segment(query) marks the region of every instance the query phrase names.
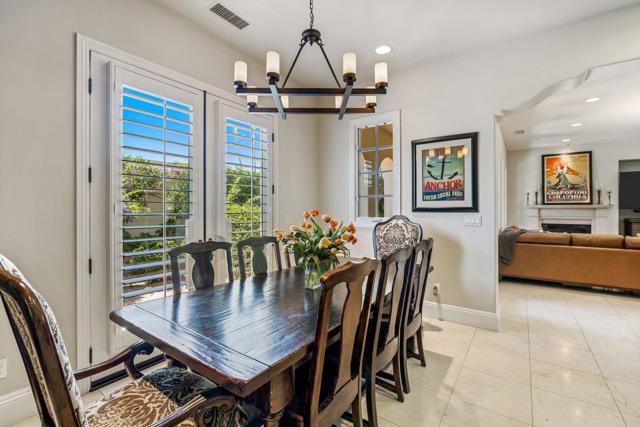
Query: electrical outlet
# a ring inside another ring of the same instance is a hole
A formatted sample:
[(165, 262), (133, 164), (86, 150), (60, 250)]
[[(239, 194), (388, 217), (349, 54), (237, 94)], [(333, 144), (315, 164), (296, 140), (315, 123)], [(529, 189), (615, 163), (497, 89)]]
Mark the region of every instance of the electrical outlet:
[(0, 379), (6, 378), (7, 376), (7, 358), (4, 358), (0, 359)]
[(432, 290), (433, 295), (435, 296), (439, 295), (440, 291), (440, 285), (439, 283), (435, 283)]

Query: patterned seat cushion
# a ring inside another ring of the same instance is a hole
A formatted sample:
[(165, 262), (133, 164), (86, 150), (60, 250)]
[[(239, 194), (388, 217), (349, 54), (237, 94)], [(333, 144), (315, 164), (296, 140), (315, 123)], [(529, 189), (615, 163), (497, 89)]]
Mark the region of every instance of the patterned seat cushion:
[[(215, 384), (201, 376), (181, 368), (171, 367), (156, 370), (140, 379), (126, 385), (87, 407), (86, 412), (90, 427), (136, 427), (148, 425), (170, 414), (204, 391), (215, 388)], [(247, 416), (241, 408), (237, 407), (233, 412), (226, 413), (214, 410), (208, 416), (207, 425), (218, 427), (243, 427), (247, 425)], [(195, 427), (195, 422), (190, 419), (179, 424), (180, 427)]]

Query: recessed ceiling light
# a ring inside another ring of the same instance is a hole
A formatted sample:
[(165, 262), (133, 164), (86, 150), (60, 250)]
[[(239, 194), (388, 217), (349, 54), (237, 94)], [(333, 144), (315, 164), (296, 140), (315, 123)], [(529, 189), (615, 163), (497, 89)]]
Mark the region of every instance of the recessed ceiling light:
[(562, 139), (562, 142), (571, 142), (571, 139), (569, 138), (564, 138), (566, 139)]
[(391, 47), (387, 45), (381, 45), (376, 48), (376, 53), (380, 55), (384, 55), (389, 53), (391, 51)]
[(585, 100), (585, 102), (590, 103), (596, 102), (600, 100), (600, 98), (596, 97), (591, 97), (593, 98), (589, 98)]
[(572, 122), (571, 127), (578, 127), (582, 126), (582, 123), (576, 122), (578, 123), (573, 123)]

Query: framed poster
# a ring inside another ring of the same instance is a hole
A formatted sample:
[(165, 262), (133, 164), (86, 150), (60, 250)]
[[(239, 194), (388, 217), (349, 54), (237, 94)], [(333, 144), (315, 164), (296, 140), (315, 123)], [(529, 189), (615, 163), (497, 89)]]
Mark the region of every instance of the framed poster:
[(592, 192), (592, 152), (590, 151), (570, 153), (542, 155), (542, 202), (546, 205), (561, 205), (592, 204), (593, 195)]
[(477, 181), (477, 146), (478, 132), (462, 134), (445, 136), (412, 141), (412, 153), (413, 193), (412, 211), (466, 212), (478, 212)]

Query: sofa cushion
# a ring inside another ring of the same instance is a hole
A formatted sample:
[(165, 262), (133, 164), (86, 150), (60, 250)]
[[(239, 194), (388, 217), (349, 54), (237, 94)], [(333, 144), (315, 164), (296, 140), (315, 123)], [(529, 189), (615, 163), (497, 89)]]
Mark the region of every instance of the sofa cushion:
[(520, 243), (550, 244), (551, 245), (570, 245), (571, 239), (571, 235), (567, 233), (562, 233), (548, 232), (543, 233), (539, 232), (532, 233), (526, 232), (519, 236), (518, 241)]
[(640, 237), (625, 236), (625, 248), (630, 249), (640, 249)]
[(575, 233), (571, 235), (573, 246), (591, 247), (614, 248), (623, 248), (624, 238), (625, 237), (616, 235), (595, 234)]

